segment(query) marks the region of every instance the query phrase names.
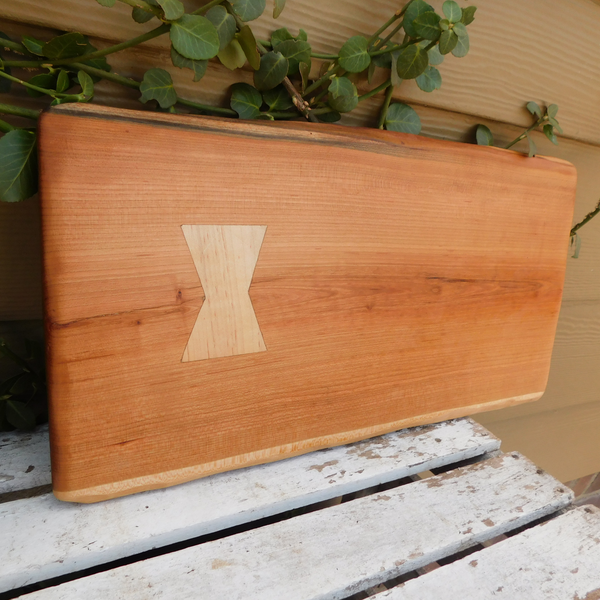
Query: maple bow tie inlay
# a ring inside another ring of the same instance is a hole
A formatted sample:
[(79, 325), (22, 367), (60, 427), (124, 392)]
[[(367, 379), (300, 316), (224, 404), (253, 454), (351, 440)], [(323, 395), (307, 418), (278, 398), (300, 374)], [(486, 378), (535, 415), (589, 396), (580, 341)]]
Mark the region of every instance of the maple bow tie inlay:
[(205, 298), (183, 355), (182, 362), (186, 362), (266, 351), (262, 335), (249, 294), (249, 289), (267, 226), (193, 225), (183, 225), (182, 229), (203, 287)]

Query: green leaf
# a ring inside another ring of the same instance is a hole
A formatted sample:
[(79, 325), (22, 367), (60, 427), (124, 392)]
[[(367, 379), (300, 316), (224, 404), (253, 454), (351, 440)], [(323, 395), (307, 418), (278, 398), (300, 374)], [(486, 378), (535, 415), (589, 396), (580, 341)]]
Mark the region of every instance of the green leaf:
[(353, 73), (361, 72), (368, 68), (371, 58), (368, 53), (368, 42), (366, 38), (362, 36), (353, 36), (345, 42), (339, 52), (339, 57), (338, 61), (340, 66), (347, 71)]
[(236, 25), (235, 18), (222, 6), (218, 5), (213, 7), (206, 13), (206, 17), (215, 27), (217, 31), (220, 43), (219, 50), (222, 50), (234, 39), (236, 31)]
[(244, 119), (253, 119), (258, 117), (261, 113), (260, 109), (262, 105), (263, 101), (262, 97), (259, 91), (249, 84), (243, 83), (237, 83), (232, 86), (232, 93), (230, 103), (231, 108), (238, 113), (239, 118)]
[(145, 103), (150, 100), (156, 100), (159, 104), (161, 108), (168, 108), (176, 103), (177, 99), (176, 93), (174, 89), (172, 78), (168, 72), (159, 68), (154, 68), (147, 71), (144, 75), (143, 80), (140, 86), (140, 90), (142, 94), (140, 98), (141, 102)]
[(180, 0), (157, 0), (158, 3), (163, 10), (164, 11), (165, 19), (170, 21), (174, 21), (182, 17), (185, 11), (183, 4)]
[(218, 57), (222, 64), (231, 70), (243, 67), (246, 62), (246, 56), (238, 40), (234, 39), (228, 46), (218, 53)]
[(328, 104), (337, 112), (342, 113), (349, 112), (358, 106), (358, 94), (356, 86), (346, 77), (334, 77), (331, 82), (328, 88), (329, 93)]
[(266, 0), (232, 0), (231, 3), (235, 12), (240, 18), (243, 21), (247, 22), (256, 19), (262, 15), (266, 7)]
[(279, 52), (275, 52), (271, 51), (261, 57), (259, 69), (254, 72), (254, 83), (256, 88), (261, 91), (269, 90), (275, 87), (284, 80), (287, 74), (289, 64), (287, 59)]
[(303, 94), (307, 86), (311, 67), (310, 63), (301, 62), (299, 65), (299, 71), (301, 78), (301, 90)]
[(317, 119), (321, 122), (326, 123), (335, 123), (341, 119), (341, 114), (334, 110), (329, 112), (317, 115)]
[(24, 200), (36, 193), (38, 185), (37, 178), (37, 168), (36, 137), (34, 133), (20, 129), (14, 129), (3, 136), (0, 140), (0, 200), (6, 202), (16, 202)]
[(70, 83), (69, 76), (68, 72), (63, 69), (62, 68), (59, 72), (56, 85), (56, 91), (60, 93), (64, 92), (70, 87)]
[(85, 53), (88, 43), (87, 39), (80, 33), (74, 32), (58, 36), (43, 45), (43, 52), (46, 57), (53, 60), (57, 60), (79, 56)]
[(288, 59), (289, 64), (288, 69), (288, 76), (297, 73), (299, 69), (299, 63), (302, 62), (309, 64), (311, 61), (311, 47), (308, 42), (299, 40), (286, 40), (276, 45), (274, 50), (281, 53), (284, 57)]
[(376, 67), (375, 63), (371, 62), (367, 70), (367, 82), (369, 85), (373, 82), (372, 81), (375, 71), (377, 67)]
[(44, 42), (37, 39), (31, 36), (23, 35), (21, 41), (21, 42), (29, 52), (38, 56), (44, 56), (43, 51)]
[(263, 95), (263, 100), (269, 107), (269, 111), (284, 111), (293, 108), (294, 105), (288, 92), (283, 86), (277, 86), (277, 87), (267, 91)]
[(0, 397), (5, 396), (10, 394), (13, 387), (24, 375), (24, 373), (19, 373), (3, 381), (0, 385)]
[(547, 107), (547, 113), (550, 118), (555, 118), (559, 109), (559, 108), (556, 104), (552, 104)]
[(558, 145), (558, 141), (556, 136), (554, 132), (554, 128), (551, 124), (547, 124), (543, 126), (543, 131), (546, 136), (553, 144)]
[(272, 33), (270, 41), (273, 49), (280, 43), (286, 40), (291, 40), (296, 39), (292, 35), (287, 28), (281, 28), (276, 30)]
[(440, 22), (440, 16), (431, 10), (420, 15), (414, 20), (413, 25), (419, 36), (427, 40), (436, 41), (440, 36), (442, 31), (439, 24)]
[(154, 14), (138, 7), (134, 7), (132, 10), (132, 17), (134, 21), (141, 24), (145, 23), (149, 21), (155, 17)]
[(460, 37), (468, 36), (467, 28), (466, 27), (463, 23), (459, 22), (453, 26), (453, 31)]
[(428, 51), (429, 59), (429, 64), (436, 66), (440, 65), (444, 61), (444, 57), (441, 53), (440, 54), (438, 44)]
[(386, 116), (385, 123), (386, 129), (393, 131), (406, 133), (419, 134), (421, 130), (421, 123), (418, 114), (409, 106), (403, 103), (395, 103), (390, 105)]
[(461, 58), (467, 55), (470, 49), (470, 44), (469, 37), (467, 33), (464, 35), (459, 35), (457, 41), (456, 46), (452, 49), (452, 53), (456, 58)]
[[(11, 80), (4, 78), (0, 78), (0, 93), (9, 93), (11, 89), (12, 85)], [(11, 68), (2, 64), (2, 61), (0, 57), (0, 68), (5, 74), (11, 75), (12, 73)], [(28, 88), (27, 91), (31, 91)]]
[(97, 2), (101, 5), (105, 7), (113, 7), (115, 4), (116, 0), (97, 0)]
[[(389, 52), (380, 55), (372, 56), (371, 59), (373, 65), (374, 63), (377, 67), (391, 69), (391, 57)], [(379, 38), (378, 43), (374, 44), (373, 49), (379, 50), (387, 48), (389, 44), (384, 45), (386, 46), (380, 46), (381, 38)]]
[(94, 84), (92, 79), (89, 74), (81, 70), (77, 74), (78, 81), (82, 89), (82, 93), (85, 99), (85, 101), (89, 101), (93, 96), (94, 92)]
[(493, 146), (494, 140), (493, 135), (490, 129), (486, 126), (482, 124), (478, 124), (476, 131), (476, 140), (478, 145), (487, 146)]
[(414, 26), (414, 20), (422, 14), (426, 12), (434, 11), (434, 8), (423, 0), (412, 0), (406, 9), (403, 20), (405, 33), (414, 38), (418, 37), (418, 33)]
[(250, 65), (256, 72), (260, 67), (260, 55), (257, 48), (256, 40), (252, 31), (249, 26), (242, 27), (237, 35), (237, 38), (247, 58)]
[(473, 22), (477, 8), (476, 6), (468, 6), (463, 9), (462, 12), (461, 22), (465, 25), (468, 25)]
[(286, 0), (274, 0), (273, 18), (275, 19), (278, 18), (284, 9), (285, 8)]
[(458, 37), (452, 30), (448, 30), (443, 32), (440, 38), (439, 45), (439, 50), (442, 55), (450, 53), (456, 46), (458, 42)]
[(540, 107), (536, 102), (532, 101), (531, 101), (527, 103), (526, 107), (529, 112), (533, 115), (539, 118), (543, 117), (542, 116), (542, 111)]
[(302, 41), (306, 41), (308, 40), (308, 36), (306, 32), (306, 31), (301, 28), (299, 30), (298, 36), (295, 38)]
[[(47, 90), (51, 91), (55, 90), (57, 82), (57, 75), (49, 73), (42, 73), (31, 77), (28, 81), (28, 83)], [(41, 97), (45, 95), (41, 92), (28, 88), (26, 90), (28, 95), (32, 97)]]
[(187, 14), (171, 24), (170, 34), (170, 38), (174, 48), (184, 57), (196, 60), (203, 60), (213, 58), (219, 51), (220, 46), (219, 37), (216, 29), (212, 23), (205, 17), (197, 15), (189, 15)]
[(395, 51), (390, 53), (391, 57), (391, 70), (390, 75), (391, 85), (396, 86), (401, 85), (402, 79), (398, 74), (398, 67), (397, 69), (398, 58), (400, 54), (400, 51)]
[(442, 78), (440, 73), (438, 69), (429, 65), (426, 70), (418, 77), (416, 78), (416, 82), (418, 86), (422, 91), (427, 92), (432, 92), (435, 90), (440, 88), (442, 83)]
[(537, 147), (529, 133), (527, 133), (527, 139), (529, 143), (529, 150), (528, 155), (530, 158), (534, 157), (537, 153)]
[(256, 117), (256, 119), (261, 120), (267, 120), (274, 121), (275, 119), (272, 115), (266, 112), (265, 113), (261, 113), (260, 115)]
[(421, 46), (414, 44), (408, 46), (401, 51), (398, 58), (397, 67), (398, 76), (403, 79), (414, 79), (423, 73), (429, 64), (428, 54)]
[(551, 117), (549, 117), (549, 123), (561, 134), (563, 134), (563, 131), (559, 123), (555, 118)]
[(19, 429), (33, 429), (35, 426), (35, 415), (25, 403), (14, 400), (6, 400), (6, 418), (10, 424)]
[(461, 20), (462, 16), (462, 10), (458, 4), (453, 0), (446, 0), (442, 7), (444, 13), (448, 20), (452, 23), (457, 23)]
[(186, 58), (180, 54), (171, 46), (171, 60), (173, 65), (181, 69), (186, 68), (192, 70), (194, 76), (193, 81), (196, 82), (200, 80), (204, 75), (206, 73), (208, 61), (206, 60), (194, 60)]
[(439, 23), (440, 28), (445, 31), (449, 29), (450, 22), (446, 19), (441, 19)]
[[(89, 66), (109, 72), (111, 71), (111, 68), (107, 61), (105, 57), (101, 57), (89, 60), (84, 60), (82, 56), (81, 62)], [(86, 38), (87, 42), (86, 50), (85, 55), (96, 51), (97, 49)], [(97, 82), (101, 78), (93, 77), (91, 78)]]

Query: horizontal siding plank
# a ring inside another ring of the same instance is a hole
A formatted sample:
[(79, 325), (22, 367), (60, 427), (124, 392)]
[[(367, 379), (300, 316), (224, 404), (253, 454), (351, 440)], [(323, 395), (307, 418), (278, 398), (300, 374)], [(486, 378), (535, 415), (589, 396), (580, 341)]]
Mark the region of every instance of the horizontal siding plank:
[(35, 600), (127, 598), (133, 600), (155, 598), (205, 598), (226, 597), (231, 600), (327, 600), (340, 599), (427, 564), (549, 514), (569, 504), (573, 493), (520, 455), (505, 455), (434, 477), (250, 531), (136, 563), (31, 594), (28, 598)]
[(419, 578), (409, 581), (403, 586), (375, 595), (373, 600), (428, 600), (441, 597), (445, 600), (492, 600), (500, 597), (512, 600), (544, 600), (551, 598), (595, 599), (600, 597), (600, 581), (598, 575), (598, 566), (600, 562), (600, 510), (594, 507), (577, 509), (482, 551), (478, 552)]
[[(600, 6), (587, 0), (548, 3), (544, 0), (531, 0), (526, 3), (510, 0), (499, 3), (492, 0), (479, 0), (477, 18), (469, 28), (472, 52), (464, 59), (449, 58), (441, 68), (444, 81), (442, 91), (426, 94), (418, 89), (414, 82), (405, 82), (396, 93), (407, 99), (446, 110), (461, 112), (506, 123), (525, 125), (530, 121), (522, 106), (527, 101), (555, 102), (561, 106), (560, 116), (566, 136), (596, 144), (600, 143), (600, 119), (596, 107), (599, 90), (595, 75), (600, 67), (600, 56), (588, 53), (585, 61), (580, 60), (581, 48), (595, 43), (596, 24), (600, 18)], [(273, 20), (269, 10), (252, 25), (259, 37), (267, 37), (271, 31), (282, 26), (305, 28), (316, 52), (336, 52), (347, 37), (358, 33), (370, 34), (398, 8), (398, 1), (377, 0), (367, 3), (357, 0), (334, 0), (324, 3), (313, 0), (295, 0), (289, 3), (279, 20)], [(95, 37), (121, 41), (135, 36), (154, 27), (153, 23), (137, 24), (131, 19), (128, 7), (120, 4), (109, 10), (90, 0), (56, 0), (40, 11), (37, 0), (13, 0), (0, 7), (0, 17), (53, 29), (79, 30)], [(168, 37), (164, 36), (147, 42), (148, 47), (167, 51)], [(211, 84), (204, 80), (199, 89), (207, 89)], [(519, 43), (507, 43), (507, 31), (512, 39)], [(578, 44), (571, 43), (574, 34)], [(441, 0), (433, 2), (439, 8)]]
[(60, 502), (50, 495), (11, 502), (0, 506), (4, 546), (9, 550), (0, 566), (0, 591), (17, 587), (216, 531), (310, 504), (323, 501), (499, 449), (499, 441), (470, 419), (461, 419), (430, 426), (413, 428), (359, 443), (316, 452), (279, 462), (217, 475), (166, 490), (157, 490), (92, 505), (79, 505)]

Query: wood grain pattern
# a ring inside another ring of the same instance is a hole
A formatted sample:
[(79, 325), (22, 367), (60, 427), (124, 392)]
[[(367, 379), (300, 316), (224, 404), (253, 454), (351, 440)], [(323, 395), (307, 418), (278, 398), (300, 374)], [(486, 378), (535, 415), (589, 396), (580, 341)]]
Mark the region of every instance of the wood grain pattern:
[(183, 355), (182, 362), (186, 362), (267, 351), (248, 292), (267, 226), (182, 225), (182, 229), (205, 293), (205, 298)]
[[(54, 485), (59, 497), (76, 500), (157, 487), (209, 473), (359, 439), (398, 428), (537, 398), (544, 390), (561, 295), (575, 184), (574, 168), (565, 162), (494, 149), (473, 147), (378, 131), (298, 124), (276, 125), (63, 106), (42, 116), (41, 153), (48, 333), (50, 368)], [(269, 352), (182, 363), (181, 356), (202, 304), (203, 291), (180, 225), (189, 223), (223, 225), (268, 225), (249, 293)], [(93, 170), (85, 153), (92, 143), (95, 149)], [(68, 157), (61, 147), (69, 139)]]

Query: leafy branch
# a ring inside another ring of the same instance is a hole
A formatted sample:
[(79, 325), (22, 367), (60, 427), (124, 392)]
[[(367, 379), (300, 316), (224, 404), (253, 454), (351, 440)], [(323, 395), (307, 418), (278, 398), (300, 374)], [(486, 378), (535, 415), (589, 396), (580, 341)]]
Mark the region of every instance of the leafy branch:
[[(442, 81), (438, 66), (449, 53), (462, 58), (469, 50), (468, 25), (474, 21), (475, 6), (462, 8), (453, 0), (445, 0), (440, 14), (424, 0), (409, 0), (371, 35), (354, 35), (342, 45), (337, 54), (324, 54), (313, 51), (306, 32), (300, 30), (294, 37), (287, 28), (276, 29), (267, 40), (257, 40), (249, 24), (266, 10), (266, 0), (213, 0), (187, 14), (181, 0), (95, 0), (109, 9), (118, 1), (132, 7), (131, 17), (138, 23), (158, 21), (155, 29), (103, 49), (96, 49), (81, 32), (69, 32), (44, 41), (24, 34), (17, 42), (0, 33), (0, 45), (9, 55), (0, 56), (0, 92), (9, 92), (13, 85), (23, 86), (31, 97), (48, 97), (50, 104), (92, 101), (96, 82), (104, 80), (139, 90), (141, 103), (152, 103), (159, 110), (175, 112), (178, 105), (191, 112), (249, 119), (306, 119), (313, 122), (335, 122), (364, 100), (385, 92), (378, 127), (410, 133), (421, 133), (421, 124), (417, 113), (408, 105), (392, 101), (392, 94), (405, 79), (414, 79), (422, 91), (431, 92), (440, 88)], [(189, 71), (196, 82), (205, 75), (209, 60), (217, 60), (231, 70), (243, 69), (247, 63), (253, 71), (253, 85), (238, 82), (231, 87), (229, 107), (209, 105), (177, 95), (170, 72), (152, 67), (138, 80), (114, 73), (106, 59), (113, 54), (169, 34), (172, 67)], [(32, 129), (0, 119), (0, 199), (9, 202), (21, 201), (37, 191), (36, 136)], [(40, 111), (0, 103), (0, 114), (36, 120)], [(382, 83), (359, 95), (356, 80), (365, 76), (369, 84), (378, 68), (389, 72)], [(327, 68), (315, 77), (311, 77), (314, 59), (328, 61)], [(15, 67), (37, 72), (27, 79), (14, 76), (11, 71)], [(273, 14), (276, 19), (285, 8), (285, 0), (273, 0)]]

